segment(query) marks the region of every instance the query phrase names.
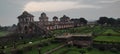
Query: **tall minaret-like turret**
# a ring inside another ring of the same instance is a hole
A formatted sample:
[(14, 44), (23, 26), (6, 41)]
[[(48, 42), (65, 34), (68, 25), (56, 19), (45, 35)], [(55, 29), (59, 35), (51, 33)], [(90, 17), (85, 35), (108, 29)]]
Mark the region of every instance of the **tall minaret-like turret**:
[(21, 14), (23, 15), (18, 16), (19, 23), (24, 23), (33, 22), (34, 20), (34, 16), (26, 11), (25, 11)]
[(29, 26), (31, 22), (34, 22), (34, 16), (26, 11), (25, 11), (19, 16), (18, 17), (18, 29), (20, 33), (27, 33), (28, 30), (30, 30), (30, 27), (32, 30), (32, 27)]
[(54, 24), (58, 24), (58, 17), (54, 16), (53, 19)]
[(39, 17), (39, 21), (42, 22), (46, 23), (47, 21), (48, 23), (48, 18), (44, 12), (40, 14), (42, 15)]

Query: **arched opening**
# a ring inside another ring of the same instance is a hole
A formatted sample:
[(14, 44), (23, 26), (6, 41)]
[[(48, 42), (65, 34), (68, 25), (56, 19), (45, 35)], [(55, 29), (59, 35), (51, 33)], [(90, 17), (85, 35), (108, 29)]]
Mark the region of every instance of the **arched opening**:
[(25, 33), (27, 33), (28, 27), (26, 25), (24, 28)]

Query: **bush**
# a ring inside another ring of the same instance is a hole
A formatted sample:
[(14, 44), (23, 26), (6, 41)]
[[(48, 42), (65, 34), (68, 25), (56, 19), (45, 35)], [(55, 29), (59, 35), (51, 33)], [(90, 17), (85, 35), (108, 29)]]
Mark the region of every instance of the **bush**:
[(51, 43), (48, 42), (45, 42), (44, 45), (47, 46)]
[(107, 36), (111, 36), (112, 34), (111, 33), (107, 33)]
[(103, 47), (99, 47), (100, 52), (101, 51), (104, 51), (106, 49)]
[(58, 43), (58, 41), (54, 40), (52, 40), (51, 43)]
[(87, 50), (90, 51), (92, 50), (92, 47), (88, 47)]
[(29, 47), (25, 47), (25, 50), (30, 51), (32, 50), (32, 46), (27, 46)]
[(110, 51), (115, 53), (119, 51), (115, 48), (111, 48)]
[(22, 50), (18, 50), (16, 49), (12, 51), (11, 54), (23, 54), (23, 51)]
[(81, 50), (79, 51), (81, 54), (85, 54), (87, 52), (85, 50)]
[(82, 48), (82, 46), (78, 45), (80, 46), (77, 45), (77, 48)]
[(37, 46), (39, 47), (43, 47), (44, 45), (45, 44), (41, 43)]
[(0, 54), (5, 54), (3, 50), (0, 50)]
[(66, 45), (69, 47), (72, 47), (72, 45), (70, 44)]

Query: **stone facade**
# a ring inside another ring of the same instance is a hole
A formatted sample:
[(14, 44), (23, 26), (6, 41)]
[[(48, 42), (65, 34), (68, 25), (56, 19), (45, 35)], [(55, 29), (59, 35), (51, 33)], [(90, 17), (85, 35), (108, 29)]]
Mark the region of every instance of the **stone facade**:
[(55, 39), (57, 42), (65, 42), (69, 44), (81, 47), (88, 47), (92, 45), (93, 40), (92, 39), (92, 35), (90, 34), (83, 34), (85, 35), (79, 34), (77, 35), (73, 34), (75, 35), (70, 34), (69, 35), (61, 36), (56, 36)]
[[(59, 19), (61, 20), (59, 21), (58, 22), (58, 17), (56, 16), (53, 17), (53, 21), (48, 21), (49, 18), (47, 17), (46, 13), (43, 12), (43, 14), (42, 12), (40, 18), (39, 16), (39, 21), (34, 21), (34, 16), (26, 11), (25, 11), (21, 14), (23, 15), (18, 16), (18, 22), (19, 20), (18, 25), (18, 31), (21, 33), (26, 33), (33, 32), (34, 28), (35, 30), (35, 26), (33, 26), (33, 24), (42, 29), (47, 30), (61, 29), (74, 27), (74, 22), (69, 20), (71, 19), (67, 16), (65, 15)], [(32, 25), (31, 26), (31, 24), (32, 24)]]
[(34, 16), (26, 11), (25, 11), (21, 14), (23, 15), (18, 16), (18, 20), (19, 18), (18, 23), (18, 29), (20, 33), (27, 33), (29, 31), (30, 32), (34, 29), (32, 28), (34, 27), (30, 26), (31, 22), (34, 22)]

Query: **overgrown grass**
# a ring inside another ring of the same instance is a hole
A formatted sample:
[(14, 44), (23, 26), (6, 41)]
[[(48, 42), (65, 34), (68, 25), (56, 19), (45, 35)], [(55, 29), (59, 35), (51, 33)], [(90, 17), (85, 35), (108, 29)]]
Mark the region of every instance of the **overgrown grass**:
[[(115, 34), (119, 35), (120, 33), (115, 31), (120, 31), (112, 27), (108, 27), (94, 26), (96, 27), (83, 26), (83, 27), (69, 28), (70, 29), (56, 30), (52, 31), (53, 34), (57, 35), (61, 35), (65, 33), (68, 33), (72, 34), (76, 33), (80, 34), (93, 33), (93, 32), (98, 35), (100, 36), (95, 37), (95, 39), (93, 40), (98, 41), (103, 41), (116, 42), (120, 42), (120, 37), (119, 36), (115, 36), (113, 35), (117, 35)], [(72, 47), (73, 48), (64, 47), (52, 53), (53, 54), (60, 54), (65, 51), (68, 50), (70, 50), (65, 54), (80, 54), (79, 50), (82, 50), (80, 48)], [(26, 43), (28, 44), (21, 44), (17, 45), (17, 49), (23, 49), (25, 47), (34, 45), (38, 44), (42, 42), (47, 42), (48, 40), (47, 39), (43, 40), (38, 38), (38, 40), (36, 37), (35, 39), (29, 40), (23, 40), (26, 41), (31, 41), (34, 43), (30, 44)], [(100, 51), (98, 50), (94, 49), (91, 51), (89, 51), (85, 50), (87, 51), (86, 54), (111, 54), (111, 52), (107, 51), (103, 52), (105, 51)], [(49, 44), (51, 45), (47, 46), (41, 48), (41, 52), (43, 53), (54, 48), (58, 46), (57, 44)], [(33, 50), (26, 53), (24, 54), (38, 54), (38, 50), (37, 49), (33, 49)], [(3, 36), (8, 33), (4, 32), (0, 32), (0, 36)], [(11, 49), (12, 48), (7, 48), (6, 51), (10, 51)], [(107, 35), (111, 35), (109, 36), (107, 36)], [(22, 42), (24, 41), (19, 41)], [(104, 35), (105, 35), (106, 35), (105, 37)]]
[(83, 34), (88, 33), (92, 33), (93, 29), (87, 26), (83, 26), (85, 27), (81, 27), (71, 28), (59, 30), (56, 30), (52, 31), (53, 34), (58, 35), (63, 35), (65, 33), (72, 33), (70, 34), (79, 33)]
[(118, 36), (97, 36), (97, 38), (96, 36), (94, 40), (97, 41), (102, 41), (115, 42), (120, 42), (120, 37)]
[[(87, 50), (87, 48), (79, 48), (72, 46), (74, 47), (64, 47), (52, 53), (53, 54), (61, 54), (63, 51), (64, 53), (65, 54), (81, 54), (81, 50), (84, 51), (84, 54), (119, 54), (120, 52), (114, 53), (110, 51), (101, 51), (97, 49), (93, 48), (91, 50)], [(66, 51), (67, 49), (68, 51)], [(64, 52), (65, 50), (66, 52)]]
[[(59, 43), (55, 43), (53, 44), (49, 44), (51, 45), (41, 47), (41, 48), (40, 51), (41, 49), (41, 54), (43, 54), (48, 51), (54, 48), (59, 46), (61, 44)], [(39, 49), (35, 48), (34, 49), (23, 54), (38, 54), (38, 50)]]
[[(16, 49), (22, 50), (23, 49), (26, 47), (37, 45), (41, 43), (50, 41), (54, 39), (55, 38), (48, 38), (46, 39), (35, 41), (30, 44), (29, 43), (18, 45), (17, 44)], [(5, 49), (6, 53), (8, 53), (9, 54), (12, 48), (13, 47), (10, 47)]]
[(0, 31), (0, 37), (2, 37), (8, 34), (9, 32), (4, 31)]
[(68, 47), (64, 47), (62, 48), (61, 48), (58, 50), (52, 53), (53, 54), (60, 54), (65, 51), (66, 51)]
[(106, 35), (119, 35), (120, 33), (117, 32), (112, 29), (107, 29), (106, 31), (101, 34)]
[(101, 51), (97, 49), (94, 49), (94, 47), (91, 51), (87, 51), (86, 54), (119, 54), (120, 52), (116, 53), (114, 53), (110, 51)]

